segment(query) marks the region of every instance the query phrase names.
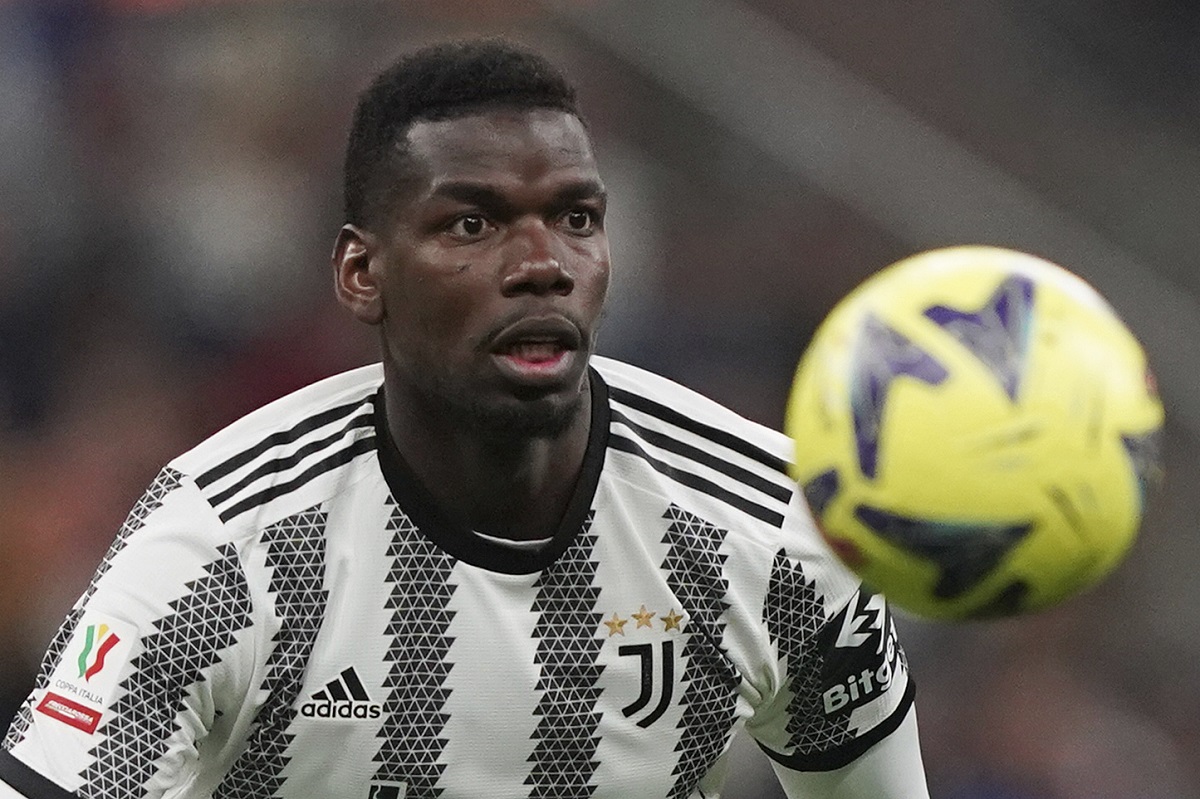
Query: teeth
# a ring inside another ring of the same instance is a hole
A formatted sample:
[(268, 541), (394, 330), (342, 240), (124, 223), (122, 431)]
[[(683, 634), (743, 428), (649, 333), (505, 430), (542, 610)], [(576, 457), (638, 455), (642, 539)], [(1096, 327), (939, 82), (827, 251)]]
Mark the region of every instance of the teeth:
[(562, 349), (558, 343), (551, 341), (523, 341), (515, 344), (509, 349), (510, 354), (519, 359), (533, 362), (550, 360), (556, 357)]

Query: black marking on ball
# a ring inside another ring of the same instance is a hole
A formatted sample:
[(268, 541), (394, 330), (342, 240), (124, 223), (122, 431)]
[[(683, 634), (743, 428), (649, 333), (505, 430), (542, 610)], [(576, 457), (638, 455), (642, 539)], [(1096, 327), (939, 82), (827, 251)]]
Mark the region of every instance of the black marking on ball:
[(836, 471), (831, 469), (817, 475), (802, 485), (802, 491), (809, 506), (815, 516), (820, 519), (831, 501), (835, 498), (840, 489), (840, 480)]
[(939, 599), (950, 600), (962, 596), (990, 575), (1003, 558), (1033, 530), (1033, 523), (991, 524), (948, 522), (908, 517), (865, 505), (858, 505), (855, 510), (856, 518), (885, 540), (937, 565), (940, 575), (932, 593)]

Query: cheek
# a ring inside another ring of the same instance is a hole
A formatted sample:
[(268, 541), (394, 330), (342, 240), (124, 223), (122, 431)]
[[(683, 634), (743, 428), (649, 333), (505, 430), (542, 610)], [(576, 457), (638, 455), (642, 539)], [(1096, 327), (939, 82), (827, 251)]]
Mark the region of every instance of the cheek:
[(395, 294), (389, 299), (387, 311), (390, 342), (395, 352), (419, 357), (440, 353), (445, 354), (462, 347), (464, 342), (470, 345), (476, 303), (471, 300), (475, 294), (462, 278), (466, 275), (455, 275), (447, 281), (439, 280), (424, 275), (415, 278), (403, 287), (397, 286)]
[(602, 305), (605, 301), (611, 277), (611, 272), (608, 261), (604, 260), (593, 267), (593, 271), (587, 286), (593, 304)]
[(611, 268), (609, 250), (606, 237), (600, 236), (595, 239), (571, 242), (573, 249), (570, 259), (577, 289), (586, 292), (589, 296), (598, 295), (603, 296), (609, 285)]

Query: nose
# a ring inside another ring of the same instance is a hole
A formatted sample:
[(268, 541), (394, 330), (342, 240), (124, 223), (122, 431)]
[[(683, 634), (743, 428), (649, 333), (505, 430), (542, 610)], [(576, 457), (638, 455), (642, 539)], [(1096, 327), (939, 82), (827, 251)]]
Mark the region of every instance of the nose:
[(502, 293), (506, 296), (517, 296), (523, 294), (542, 296), (554, 294), (567, 295), (574, 289), (575, 280), (556, 253), (554, 235), (541, 221), (528, 224), (514, 232), (511, 253), (514, 262), (502, 279)]

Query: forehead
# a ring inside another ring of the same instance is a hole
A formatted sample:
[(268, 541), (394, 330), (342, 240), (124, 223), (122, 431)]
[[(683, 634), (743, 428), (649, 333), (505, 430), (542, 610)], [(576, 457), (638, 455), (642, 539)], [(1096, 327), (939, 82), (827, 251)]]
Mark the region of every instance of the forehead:
[(430, 192), (443, 182), (466, 180), (502, 184), (506, 182), (535, 183), (557, 179), (597, 178), (597, 169), (590, 139), (581, 121), (574, 115), (556, 110), (538, 109), (528, 111), (500, 109), (443, 120), (415, 122), (408, 131), (408, 153), (415, 177)]

